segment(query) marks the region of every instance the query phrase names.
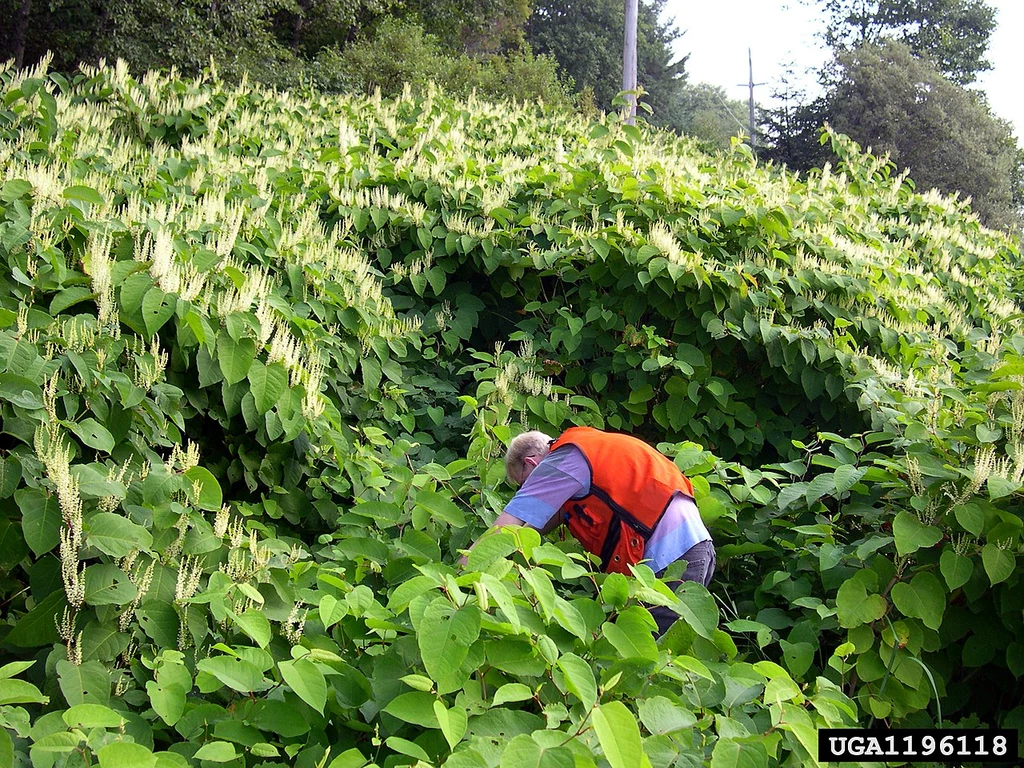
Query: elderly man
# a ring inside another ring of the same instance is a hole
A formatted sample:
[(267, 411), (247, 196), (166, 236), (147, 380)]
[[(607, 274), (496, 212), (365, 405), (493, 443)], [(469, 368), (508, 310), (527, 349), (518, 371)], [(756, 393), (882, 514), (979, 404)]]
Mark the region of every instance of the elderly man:
[[(603, 571), (629, 574), (629, 566), (644, 562), (660, 576), (673, 561), (682, 560), (687, 563), (682, 579), (708, 585), (716, 565), (714, 545), (694, 503), (692, 485), (674, 463), (638, 438), (587, 427), (572, 427), (555, 440), (540, 431), (525, 432), (512, 440), (505, 459), (507, 478), (520, 488), (496, 520), (493, 526), (526, 525), (546, 533), (564, 522), (586, 550), (600, 557)], [(651, 609), (661, 636), (678, 617), (671, 609), (659, 607)]]

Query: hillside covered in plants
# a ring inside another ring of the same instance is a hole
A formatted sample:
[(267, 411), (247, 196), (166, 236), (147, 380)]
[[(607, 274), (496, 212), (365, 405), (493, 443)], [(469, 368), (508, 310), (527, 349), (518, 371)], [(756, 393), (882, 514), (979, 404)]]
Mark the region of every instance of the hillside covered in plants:
[[(827, 133), (837, 164), (802, 177), (756, 162), (744, 146), (710, 157), (684, 139), (609, 116), (592, 121), (524, 106), (453, 100), (431, 89), (393, 99), (332, 97), (132, 72), (117, 64), (67, 79), (43, 71), (0, 70), (0, 760), (17, 766), (358, 768), (427, 765), (455, 768), (814, 765), (820, 726), (1024, 726), (1021, 490), (1024, 486), (1024, 365), (1018, 245), (978, 224), (966, 205), (922, 190), (841, 136)], [(501, 460), (507, 439), (528, 426), (555, 433), (574, 423), (632, 432), (657, 445), (693, 479), (699, 506), (718, 543), (719, 571), (709, 590), (689, 583), (674, 594), (643, 565), (632, 578), (601, 574), (573, 542), (524, 530), (489, 536), (459, 569), (458, 555), (488, 527), (510, 494)], [(673, 605), (682, 618), (658, 644), (644, 603)]]

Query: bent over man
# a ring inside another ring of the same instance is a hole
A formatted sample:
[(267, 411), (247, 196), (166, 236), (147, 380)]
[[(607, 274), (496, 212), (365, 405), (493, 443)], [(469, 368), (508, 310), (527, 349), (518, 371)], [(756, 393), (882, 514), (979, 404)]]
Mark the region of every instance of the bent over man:
[[(694, 503), (692, 485), (672, 461), (641, 440), (625, 434), (610, 433), (588, 427), (572, 427), (555, 440), (538, 430), (524, 433), (511, 440), (505, 461), (508, 480), (519, 488), (493, 526), (526, 525), (545, 533), (564, 523), (585, 549), (601, 558), (602, 571), (629, 574), (629, 566), (644, 561), (659, 577), (674, 560), (686, 560), (687, 566), (681, 580), (697, 581), (707, 587), (715, 568), (714, 545)], [(650, 610), (657, 623), (659, 637), (679, 617), (668, 607), (655, 607)]]

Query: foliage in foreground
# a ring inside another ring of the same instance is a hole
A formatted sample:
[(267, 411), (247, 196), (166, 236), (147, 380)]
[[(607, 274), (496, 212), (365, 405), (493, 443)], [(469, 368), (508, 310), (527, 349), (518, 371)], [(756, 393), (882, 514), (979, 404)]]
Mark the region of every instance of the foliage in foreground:
[[(844, 166), (800, 179), (758, 165), (743, 148), (717, 159), (670, 135), (604, 118), (592, 123), (521, 108), (407, 93), (394, 101), (321, 97), (130, 74), (120, 65), (68, 81), (42, 72), (4, 72), (0, 118), (0, 417), (0, 591), (0, 756), (20, 766), (403, 766), (753, 766), (814, 764), (817, 727), (860, 723), (1021, 725), (1022, 623), (1020, 493), (1024, 476), (1024, 345), (1015, 298), (1019, 255), (1004, 236), (982, 229), (963, 204), (917, 193), (887, 165), (832, 135)], [(694, 480), (700, 507), (718, 540), (721, 569), (711, 592), (692, 584), (673, 594), (641, 566), (634, 578), (600, 575), (571, 542), (544, 543), (529, 530), (488, 537), (459, 572), (454, 560), (502, 506), (501, 443), (525, 424), (555, 431), (574, 422), (627, 430), (658, 442)], [(645, 604), (673, 604), (682, 620), (656, 645)]]

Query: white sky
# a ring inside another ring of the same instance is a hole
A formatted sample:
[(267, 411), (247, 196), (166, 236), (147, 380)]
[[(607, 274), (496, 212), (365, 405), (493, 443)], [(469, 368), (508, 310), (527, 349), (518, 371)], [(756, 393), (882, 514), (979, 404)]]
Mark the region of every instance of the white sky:
[[(746, 101), (749, 91), (745, 83), (749, 82), (748, 47), (752, 51), (754, 83), (767, 83), (754, 89), (757, 103), (772, 103), (770, 93), (782, 90), (782, 80), (788, 65), (802, 80), (796, 84), (813, 93), (816, 88), (816, 71), (830, 56), (816, 35), (823, 30), (824, 19), (815, 9), (798, 0), (727, 0), (715, 3), (704, 0), (668, 0), (664, 15), (675, 18), (676, 26), (685, 33), (675, 46), (677, 55), (690, 54), (686, 67), (690, 83), (705, 82), (724, 87), (729, 97)], [(1024, 84), (1013, 82), (1024, 77), (1024, 2), (1020, 0), (985, 0), (996, 12), (997, 27), (991, 38), (987, 57), (994, 68), (981, 76), (974, 86), (986, 91), (994, 114), (1013, 123), (1019, 144), (1024, 137)], [(738, 116), (746, 123), (746, 114)]]

